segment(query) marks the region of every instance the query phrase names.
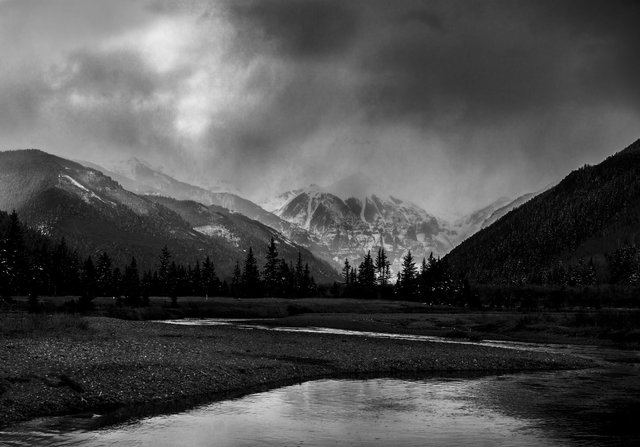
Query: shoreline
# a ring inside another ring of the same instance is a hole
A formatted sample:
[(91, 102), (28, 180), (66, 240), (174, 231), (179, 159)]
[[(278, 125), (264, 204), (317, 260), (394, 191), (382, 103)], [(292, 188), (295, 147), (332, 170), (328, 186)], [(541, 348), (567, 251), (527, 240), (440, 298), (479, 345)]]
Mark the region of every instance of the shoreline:
[(115, 423), (128, 418), (182, 410), (207, 403), (312, 380), (336, 378), (447, 376), (456, 375), (476, 375), (586, 368), (595, 363), (571, 355), (553, 354), (460, 344), (449, 344), (322, 334), (292, 334), (257, 329), (242, 330), (227, 326), (180, 326), (154, 322), (136, 322), (96, 317), (83, 317), (82, 329), (50, 334), (20, 335), (0, 339), (0, 428), (36, 418), (92, 412), (108, 412)]

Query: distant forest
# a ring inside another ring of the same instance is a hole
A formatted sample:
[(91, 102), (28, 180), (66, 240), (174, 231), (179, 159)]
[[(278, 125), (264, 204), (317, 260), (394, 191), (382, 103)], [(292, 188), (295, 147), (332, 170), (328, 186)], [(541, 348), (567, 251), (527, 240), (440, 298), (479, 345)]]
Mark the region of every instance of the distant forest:
[(177, 264), (166, 246), (158, 253), (157, 268), (153, 270), (139, 271), (135, 257), (125, 266), (114, 266), (110, 255), (106, 252), (101, 253), (94, 259), (91, 255), (82, 260), (77, 251), (69, 247), (64, 238), (56, 242), (23, 225), (15, 211), (10, 214), (0, 211), (0, 297), (9, 302), (12, 296), (27, 295), (34, 300), (39, 296), (78, 296), (81, 307), (90, 308), (92, 299), (97, 296), (115, 296), (125, 305), (138, 306), (147, 304), (150, 296), (170, 296), (175, 303), (178, 296), (218, 296), (259, 297), (264, 296), (295, 297), (314, 296), (317, 292), (317, 287), (308, 265), (304, 263), (300, 254), (296, 265), (288, 264), (278, 257), (277, 247), (272, 238), (268, 248), (264, 267), (261, 271), (250, 247), (242, 267), (237, 261), (230, 283), (218, 278), (215, 267), (208, 256), (192, 265)]
[(318, 286), (308, 265), (299, 253), (296, 264), (288, 263), (280, 257), (274, 240), (269, 241), (262, 269), (250, 247), (243, 262), (237, 261), (231, 278), (221, 281), (209, 256), (191, 265), (177, 264), (166, 246), (159, 252), (155, 269), (140, 271), (134, 257), (127, 265), (116, 266), (107, 251), (82, 259), (76, 250), (69, 247), (64, 239), (54, 241), (21, 223), (16, 211), (10, 214), (0, 211), (0, 298), (7, 303), (15, 296), (28, 296), (35, 307), (39, 296), (75, 296), (80, 310), (92, 308), (92, 299), (99, 296), (116, 296), (117, 304), (136, 307), (148, 305), (150, 296), (170, 297), (174, 306), (180, 296), (284, 297), (293, 298), (320, 296), (419, 301), (429, 305), (477, 308), (521, 308), (581, 306), (597, 306), (615, 303), (636, 306), (640, 282), (640, 249), (634, 245), (624, 246), (607, 255), (608, 286), (600, 284), (593, 262), (580, 260), (573, 266), (560, 265), (542, 281), (532, 284), (490, 284), (472, 283), (465, 275), (451, 269), (447, 257), (440, 259), (431, 255), (418, 264), (409, 251), (404, 257), (401, 270), (393, 278), (385, 249), (380, 247), (374, 257), (368, 252), (356, 268), (346, 259), (342, 271), (343, 282)]

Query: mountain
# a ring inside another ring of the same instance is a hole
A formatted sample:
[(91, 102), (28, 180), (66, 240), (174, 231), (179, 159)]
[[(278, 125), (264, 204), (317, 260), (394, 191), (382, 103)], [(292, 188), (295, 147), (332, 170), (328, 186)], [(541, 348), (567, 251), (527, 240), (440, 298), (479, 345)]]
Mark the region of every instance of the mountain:
[[(215, 205), (206, 206), (193, 201), (181, 200), (159, 196), (145, 196), (151, 201), (161, 205), (179, 214), (197, 232), (207, 236), (226, 239), (230, 243), (241, 249), (244, 254), (250, 245), (258, 259), (264, 259), (268, 242), (273, 238), (276, 244), (280, 257), (292, 262), (297, 259), (298, 253), (302, 255), (303, 261), (308, 264), (316, 279), (322, 282), (337, 280), (337, 274), (335, 269), (325, 262), (319, 260), (307, 249), (295, 243), (272, 228), (249, 218), (239, 213), (231, 213), (228, 209)], [(226, 262), (233, 263), (236, 258), (229, 258)]]
[(552, 184), (536, 192), (528, 193), (524, 194), (520, 196), (503, 206), (502, 206), (491, 213), (491, 215), (485, 219), (482, 223), (481, 228), (487, 227), (495, 222), (514, 209), (520, 206), (536, 196), (547, 190), (553, 186)]
[(446, 253), (452, 246), (449, 237), (453, 235), (447, 227), (447, 224), (432, 216), (415, 204), (391, 196), (385, 197), (374, 195), (359, 198), (351, 197), (344, 199), (333, 194), (316, 185), (289, 192), (281, 195), (278, 200), (271, 201), (271, 206), (280, 205), (274, 212), (277, 216), (309, 232), (313, 241), (328, 251), (336, 263), (343, 263), (345, 258), (359, 261), (367, 251), (376, 251), (379, 246), (384, 246), (391, 261), (393, 270), (397, 272), (402, 257), (409, 249), (416, 258), (427, 257), (432, 252), (437, 255)]
[(452, 223), (450, 229), (456, 235), (452, 237), (453, 245), (455, 246), (475, 233), (485, 226), (487, 222), (496, 211), (509, 205), (510, 199), (506, 197), (501, 197), (492, 203), (457, 220)]
[(640, 139), (627, 148), (595, 166), (585, 166), (571, 173), (555, 186), (536, 196), (469, 238), (453, 250), (446, 258), (451, 266), (476, 281), (489, 282), (517, 282), (546, 281), (560, 265), (576, 265), (580, 259), (593, 260), (596, 267), (605, 263), (606, 255), (624, 245), (637, 243), (640, 239)]
[[(65, 237), (70, 245), (78, 249), (84, 256), (104, 250), (109, 252), (117, 263), (124, 264), (134, 255), (143, 269), (153, 266), (162, 247), (166, 244), (178, 262), (191, 263), (210, 254), (221, 275), (230, 275), (236, 259), (242, 260), (249, 245), (259, 253), (272, 237), (278, 238), (276, 232), (249, 218), (240, 218), (221, 208), (217, 209), (215, 214), (225, 221), (218, 226), (219, 231), (207, 231), (195, 225), (176, 210), (177, 205), (170, 207), (158, 200), (136, 194), (123, 188), (117, 181), (97, 170), (38, 150), (0, 151), (0, 209), (9, 210), (16, 209), (24, 222), (41, 233), (57, 238)], [(327, 265), (308, 257), (310, 265), (319, 267), (317, 280), (334, 279), (336, 274)], [(308, 252), (287, 239), (279, 237), (278, 242), (293, 248), (285, 250), (290, 262), (296, 259), (298, 250)]]
[(216, 205), (241, 214), (275, 229), (297, 243), (309, 247), (313, 245), (306, 232), (302, 231), (274, 214), (267, 211), (253, 202), (234, 193), (226, 192), (215, 192), (178, 180), (143, 161), (135, 158), (120, 162), (110, 169), (105, 168), (90, 162), (82, 161), (84, 165), (100, 171), (110, 176), (120, 183), (127, 189), (142, 195), (156, 195), (169, 197), (181, 200), (190, 200), (207, 205)]

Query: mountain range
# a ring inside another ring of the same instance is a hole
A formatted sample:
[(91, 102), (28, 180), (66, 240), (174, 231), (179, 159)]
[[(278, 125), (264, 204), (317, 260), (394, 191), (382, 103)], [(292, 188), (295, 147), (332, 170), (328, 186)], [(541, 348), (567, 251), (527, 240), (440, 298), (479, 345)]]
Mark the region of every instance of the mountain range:
[(99, 170), (37, 150), (19, 150), (0, 152), (0, 209), (17, 211), (23, 221), (43, 234), (56, 238), (63, 238), (85, 256), (105, 250), (120, 264), (129, 263), (131, 256), (135, 256), (142, 268), (151, 268), (156, 262), (161, 248), (166, 244), (176, 260), (183, 263), (192, 263), (210, 255), (222, 276), (229, 276), (237, 260), (243, 260), (249, 247), (253, 247), (257, 258), (261, 260), (271, 237), (275, 240), (286, 260), (294, 262), (299, 251), (319, 281), (337, 280), (337, 272), (328, 264), (318, 259), (306, 248), (296, 244), (271, 227), (219, 206), (206, 207), (198, 203), (178, 200), (164, 200), (157, 195), (141, 195), (124, 188), (132, 186), (124, 176), (114, 176), (118, 181)]
[(134, 158), (105, 167), (86, 161), (71, 161), (36, 150), (0, 152), (0, 209), (16, 209), (24, 220), (44, 234), (65, 238), (88, 253), (106, 250), (116, 253), (116, 262), (127, 262), (127, 257), (136, 256), (143, 266), (154, 263), (159, 249), (166, 243), (180, 262), (194, 262), (196, 257), (213, 256), (222, 274), (229, 275), (236, 260), (242, 260), (251, 245), (259, 258), (271, 236), (276, 239), (285, 258), (292, 261), (300, 251), (322, 282), (337, 279), (337, 273), (346, 258), (357, 265), (367, 251), (375, 252), (381, 245), (387, 252), (393, 272), (398, 271), (403, 257), (409, 249), (417, 260), (430, 255), (443, 256), (459, 243), (513, 208), (528, 200), (531, 196), (523, 196), (511, 201), (506, 196), (452, 223), (436, 217), (414, 203), (396, 197), (372, 194), (361, 197), (342, 197), (317, 185), (292, 190), (276, 196), (260, 205), (229, 191), (214, 191), (179, 180), (141, 160)]
[(342, 197), (317, 185), (300, 188), (282, 193), (258, 204), (231, 192), (217, 192), (181, 181), (139, 159), (133, 158), (105, 168), (88, 162), (83, 163), (101, 171), (115, 179), (128, 189), (149, 198), (160, 196), (183, 200), (189, 200), (209, 206), (214, 205), (248, 217), (276, 230), (292, 242), (306, 248), (319, 258), (329, 262), (339, 269), (346, 258), (357, 263), (367, 251), (375, 251), (382, 245), (389, 255), (393, 272), (398, 270), (403, 257), (409, 249), (417, 259), (431, 255), (443, 256), (461, 241), (483, 227), (498, 209), (504, 212), (521, 203), (522, 197), (513, 202), (504, 197), (487, 206), (454, 222), (449, 222), (432, 215), (416, 204), (394, 197), (371, 194), (363, 197)]

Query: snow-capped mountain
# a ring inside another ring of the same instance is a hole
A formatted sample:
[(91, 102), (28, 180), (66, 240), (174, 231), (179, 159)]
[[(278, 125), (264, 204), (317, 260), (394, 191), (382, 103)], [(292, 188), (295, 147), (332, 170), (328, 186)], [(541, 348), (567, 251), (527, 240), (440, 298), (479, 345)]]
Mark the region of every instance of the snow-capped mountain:
[(338, 194), (334, 188), (329, 189), (314, 185), (285, 192), (258, 204), (233, 193), (211, 191), (176, 179), (141, 160), (135, 158), (116, 164), (109, 170), (84, 162), (112, 177), (128, 189), (147, 196), (163, 196), (181, 200), (191, 200), (209, 206), (219, 206), (255, 220), (276, 230), (289, 240), (308, 249), (316, 256), (331, 262), (338, 269), (346, 257), (357, 264), (368, 250), (375, 252), (380, 245), (384, 247), (393, 263), (392, 270), (398, 271), (403, 256), (409, 249), (418, 261), (432, 253), (437, 256), (443, 256), (461, 242), (522, 203), (531, 195), (523, 196), (513, 201), (507, 197), (503, 197), (484, 207), (452, 222), (435, 217), (414, 203), (391, 196), (372, 194), (356, 197)]
[(290, 262), (295, 262), (299, 252), (309, 265), (318, 281), (332, 281), (338, 278), (337, 272), (326, 262), (319, 260), (306, 248), (299, 245), (272, 228), (238, 213), (233, 213), (221, 207), (205, 206), (193, 201), (164, 198), (157, 194), (145, 196), (128, 190), (110, 175), (94, 168), (37, 150), (0, 151), (0, 210), (16, 210), (24, 222), (41, 233), (56, 239), (64, 237), (69, 245), (83, 257), (107, 251), (117, 265), (123, 265), (135, 257), (141, 269), (151, 268), (156, 264), (158, 253), (166, 244), (176, 262), (187, 264), (210, 256), (221, 276), (230, 276), (236, 260), (242, 261), (249, 247), (253, 248), (259, 263), (263, 260), (270, 238), (274, 239), (283, 258)]
[(266, 210), (253, 202), (236, 194), (225, 192), (214, 192), (176, 179), (158, 170), (142, 160), (134, 158), (115, 164), (109, 170), (93, 163), (82, 161), (81, 163), (94, 169), (98, 170), (111, 177), (129, 190), (149, 198), (154, 196), (171, 198), (179, 200), (188, 200), (208, 206), (216, 206), (224, 208), (234, 213), (241, 214), (262, 224), (272, 228), (289, 240), (312, 251), (317, 256), (326, 260), (331, 260), (331, 256), (323, 247), (316, 244), (305, 229), (293, 224)]
[[(375, 251), (380, 245), (384, 247), (392, 263), (392, 269), (397, 271), (403, 257), (409, 249), (417, 259), (428, 256), (432, 252), (436, 255), (444, 255), (452, 248), (451, 233), (446, 222), (434, 217), (415, 204), (392, 196), (386, 197), (371, 195), (359, 198), (354, 197), (342, 198), (316, 185), (286, 193), (279, 197), (283, 204), (273, 211), (279, 217), (309, 232), (313, 241), (327, 250), (335, 263), (343, 263), (345, 258), (358, 262), (367, 251)], [(274, 200), (270, 206), (278, 203)]]

